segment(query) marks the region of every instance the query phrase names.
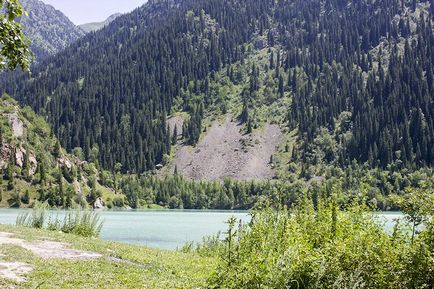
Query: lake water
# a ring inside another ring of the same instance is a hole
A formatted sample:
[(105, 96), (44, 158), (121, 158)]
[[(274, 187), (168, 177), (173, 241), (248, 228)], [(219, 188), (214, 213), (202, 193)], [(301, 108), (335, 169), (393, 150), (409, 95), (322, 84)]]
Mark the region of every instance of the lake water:
[[(104, 225), (100, 237), (104, 240), (108, 240), (133, 244), (138, 244), (163, 249), (175, 249), (182, 246), (187, 242), (200, 242), (203, 237), (223, 232), (228, 228), (226, 222), (232, 215), (245, 223), (249, 222), (250, 218), (247, 211), (238, 211), (240, 212), (226, 211), (162, 210), (156, 210), (136, 211), (132, 211), (102, 211), (101, 215), (104, 221)], [(15, 224), (17, 215), (26, 210), (8, 209), (0, 209), (0, 224)], [(402, 217), (402, 213), (392, 212), (386, 212), (377, 214), (384, 223), (387, 230), (390, 231), (393, 227), (393, 220)], [(59, 214), (61, 217), (64, 212), (60, 211), (52, 211), (52, 214)]]
[[(182, 246), (187, 242), (197, 242), (201, 241), (203, 237), (217, 234), (219, 232), (224, 232), (227, 228), (226, 222), (232, 215), (245, 223), (249, 222), (250, 218), (247, 211), (224, 211), (156, 210), (132, 210), (130, 211), (101, 211), (101, 216), (104, 221), (104, 225), (100, 235), (100, 239), (134, 244), (138, 244), (163, 249), (175, 249)], [(10, 209), (0, 209), (0, 224), (15, 224), (17, 215), (26, 210)], [(64, 212), (60, 211), (51, 211), (52, 214), (58, 214), (63, 217)]]

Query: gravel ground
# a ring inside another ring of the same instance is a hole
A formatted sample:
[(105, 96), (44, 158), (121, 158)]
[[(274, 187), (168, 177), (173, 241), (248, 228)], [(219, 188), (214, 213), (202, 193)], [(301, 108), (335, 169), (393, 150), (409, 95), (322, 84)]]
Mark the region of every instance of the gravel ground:
[(223, 123), (215, 123), (205, 134), (196, 147), (182, 146), (178, 151), (172, 165), (172, 172), (176, 165), (179, 174), (198, 180), (221, 180), (227, 177), (240, 180), (259, 179), (272, 179), (275, 175), (270, 162), (270, 158), (282, 140), (282, 133), (278, 125), (272, 125), (268, 124), (250, 135), (243, 135), (240, 131), (242, 127), (240, 123), (232, 121), (229, 116)]

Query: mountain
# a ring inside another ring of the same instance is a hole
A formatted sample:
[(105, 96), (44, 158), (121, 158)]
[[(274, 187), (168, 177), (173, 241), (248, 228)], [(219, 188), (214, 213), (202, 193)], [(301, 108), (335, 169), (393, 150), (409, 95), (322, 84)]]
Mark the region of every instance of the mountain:
[(28, 13), (28, 16), (23, 16), (20, 21), (24, 28), (25, 35), (29, 37), (31, 41), (31, 49), (35, 56), (37, 62), (38, 62), (64, 49), (86, 33), (71, 22), (64, 14), (53, 7), (38, 0), (21, 0), (20, 2)]
[(101, 22), (95, 22), (79, 25), (80, 28), (87, 33), (94, 31), (100, 30), (102, 28), (106, 26), (116, 19), (118, 17), (122, 15), (121, 13), (117, 13), (110, 16), (105, 20)]
[[(190, 0), (151, 1), (131, 13), (122, 16), (104, 28), (82, 38), (44, 64), (34, 68), (32, 75), (8, 76), (1, 80), (0, 88), (47, 117), (61, 143), (69, 151), (81, 146), (87, 159), (93, 148), (98, 149), (100, 166), (112, 170), (119, 162), (123, 172), (140, 173), (174, 163), (172, 169), (191, 177), (202, 178), (198, 172), (218, 167), (219, 156), (236, 151), (234, 159), (243, 166), (251, 160), (241, 154), (252, 154), (265, 144), (260, 142), (268, 134), (260, 132), (276, 125), (282, 131), (274, 151), (267, 148), (248, 175), (254, 178), (255, 168), (276, 167), (276, 175), (280, 178), (290, 175), (308, 180), (317, 176), (324, 176), (358, 164), (373, 168), (420, 168), (434, 165), (434, 87), (433, 82), (434, 46), (433, 19), (434, 5), (432, 0), (395, 1), (295, 0), (282, 1)], [(213, 151), (204, 154), (203, 162), (217, 162), (208, 167), (193, 159), (207, 143), (228, 137), (213, 126), (224, 123), (227, 118), (233, 119), (227, 126), (237, 135), (232, 144), (222, 143), (226, 148), (210, 161), (208, 157)], [(221, 178), (235, 174), (239, 164), (235, 163), (214, 174)], [(170, 122), (176, 114), (181, 116), (175, 137)], [(186, 146), (188, 154), (178, 154)], [(215, 134), (207, 139), (210, 131)]]

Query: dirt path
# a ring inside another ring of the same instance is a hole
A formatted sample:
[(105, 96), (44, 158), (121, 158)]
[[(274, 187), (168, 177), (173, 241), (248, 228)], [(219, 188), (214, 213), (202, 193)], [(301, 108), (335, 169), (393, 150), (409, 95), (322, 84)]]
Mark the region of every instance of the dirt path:
[[(0, 246), (5, 245), (13, 245), (21, 247), (44, 259), (57, 259), (80, 260), (94, 259), (102, 257), (102, 255), (94, 252), (87, 252), (68, 248), (68, 244), (46, 240), (30, 242), (21, 239), (15, 238), (9, 233), (0, 232)], [(17, 262), (0, 262), (0, 277), (10, 279), (20, 283), (25, 281), (24, 275), (31, 272), (32, 268), (28, 264)]]
[(24, 282), (27, 280), (23, 277), (32, 271), (32, 268), (28, 265), (24, 263), (16, 262), (1, 262), (0, 260), (0, 278), (9, 279), (14, 281), (18, 283)]
[(223, 124), (215, 123), (208, 131), (204, 137), (195, 148), (184, 146), (179, 149), (172, 165), (172, 172), (176, 165), (179, 173), (188, 177), (199, 180), (221, 180), (227, 177), (241, 180), (258, 179), (272, 179), (275, 175), (270, 163), (270, 157), (274, 153), (282, 138), (282, 134), (280, 128), (276, 125), (267, 124), (264, 128), (257, 131), (251, 135), (242, 135), (240, 129), (243, 127), (237, 122), (232, 121), (229, 116)]

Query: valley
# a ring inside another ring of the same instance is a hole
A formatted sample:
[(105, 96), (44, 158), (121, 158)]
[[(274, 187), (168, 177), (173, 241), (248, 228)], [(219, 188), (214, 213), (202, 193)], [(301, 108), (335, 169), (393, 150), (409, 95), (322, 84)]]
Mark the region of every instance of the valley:
[[(112, 15), (105, 21), (76, 26), (62, 12), (37, 0), (4, 0), (0, 5), (0, 208), (16, 216), (16, 226), (0, 225), (0, 287), (13, 288), (101, 288), (106, 280), (114, 288), (267, 288), (271, 289), (306, 288), (431, 288), (434, 283), (434, 38), (434, 0), (242, 0), (151, 0), (129, 13)], [(54, 258), (43, 268), (45, 259), (30, 249), (51, 239), (75, 250), (94, 252), (101, 258), (77, 261)], [(396, 220), (378, 221), (379, 212), (400, 216)], [(18, 278), (3, 278), (1, 274), (19, 270)], [(101, 241), (100, 239), (140, 244), (136, 246)], [(232, 217), (238, 210), (249, 213), (245, 222), (245, 215)], [(104, 2), (112, 10), (121, 4)], [(107, 216), (108, 224), (101, 222), (100, 216)], [(159, 250), (145, 248), (158, 243)], [(56, 218), (52, 210), (60, 210)]]

